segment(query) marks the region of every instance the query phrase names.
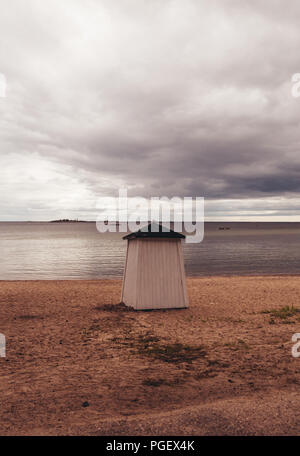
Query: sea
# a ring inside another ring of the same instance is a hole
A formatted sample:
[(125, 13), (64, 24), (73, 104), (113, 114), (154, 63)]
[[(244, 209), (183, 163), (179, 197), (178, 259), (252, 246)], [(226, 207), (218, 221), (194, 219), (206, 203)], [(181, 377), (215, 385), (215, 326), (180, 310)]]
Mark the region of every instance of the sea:
[[(41, 222), (0, 222), (0, 280), (46, 280), (117, 278), (122, 277), (125, 259), (127, 241), (123, 239), (124, 233), (99, 233), (94, 222), (61, 223)], [(186, 274), (192, 276), (269, 275), (300, 274), (300, 223), (254, 222), (205, 222), (204, 240), (200, 243), (187, 243), (183, 241), (183, 246)]]

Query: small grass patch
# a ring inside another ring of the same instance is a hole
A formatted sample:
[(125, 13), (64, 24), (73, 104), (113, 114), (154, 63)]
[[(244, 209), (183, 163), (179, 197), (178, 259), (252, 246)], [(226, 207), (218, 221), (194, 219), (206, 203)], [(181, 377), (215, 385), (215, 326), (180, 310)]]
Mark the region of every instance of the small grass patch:
[(240, 339), (236, 340), (238, 341), (228, 342), (230, 343), (225, 343), (224, 345), (229, 348), (236, 351), (239, 350), (249, 350), (249, 346), (248, 345), (244, 340)]
[(269, 314), (271, 318), (278, 318), (284, 320), (285, 320), (296, 315), (300, 313), (300, 309), (295, 307), (288, 306), (284, 306), (279, 309), (264, 310), (260, 313), (265, 314)]
[(23, 314), (25, 315), (20, 315), (18, 318), (25, 320), (42, 319), (45, 317), (39, 315)]
[(138, 353), (145, 356), (149, 356), (153, 358), (158, 359), (165, 362), (172, 363), (192, 362), (193, 360), (197, 359), (206, 355), (206, 353), (202, 346), (193, 346), (180, 343), (166, 344), (156, 342), (154, 343), (144, 344), (139, 347)]
[(161, 340), (156, 336), (152, 334), (148, 333), (146, 334), (140, 334), (137, 339), (137, 342), (146, 348), (150, 346), (149, 345), (159, 342)]
[(165, 379), (160, 378), (158, 379), (146, 379), (142, 382), (144, 386), (157, 387), (164, 385), (168, 384), (167, 383)]
[(170, 363), (181, 363), (186, 362), (190, 363), (194, 360), (205, 356), (206, 352), (203, 346), (197, 346), (179, 343), (180, 342), (172, 343), (166, 343), (156, 336), (149, 332), (148, 333), (136, 335), (131, 333), (124, 337), (115, 337), (110, 340), (115, 343), (113, 344), (125, 346), (131, 349), (133, 353)]
[(217, 376), (218, 374), (217, 372), (212, 370), (213, 369), (205, 369), (205, 370), (197, 372), (194, 376), (194, 377), (196, 380), (200, 380), (209, 378), (213, 378)]
[(161, 378), (153, 379), (155, 378), (149, 378), (144, 380), (143, 380), (142, 384), (145, 386), (155, 387), (166, 386), (176, 386), (184, 382), (184, 380), (179, 378), (172, 379), (172, 380)]
[(231, 365), (229, 363), (225, 362), (215, 359), (209, 359), (207, 360), (208, 366), (214, 366), (222, 368), (227, 368)]
[(221, 321), (236, 323), (245, 323), (246, 321), (242, 319), (237, 319), (230, 317), (226, 317), (224, 318), (220, 318)]

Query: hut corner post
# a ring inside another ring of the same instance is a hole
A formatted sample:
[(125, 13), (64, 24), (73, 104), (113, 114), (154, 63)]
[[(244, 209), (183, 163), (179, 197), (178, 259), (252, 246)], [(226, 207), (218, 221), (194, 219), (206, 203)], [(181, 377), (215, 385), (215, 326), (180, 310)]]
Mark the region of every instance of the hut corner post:
[(128, 257), (128, 252), (129, 242), (127, 241), (126, 255), (124, 271), (123, 272), (122, 289), (121, 294), (121, 298), (120, 302), (121, 304), (125, 304), (124, 299), (124, 291), (125, 283), (126, 273)]

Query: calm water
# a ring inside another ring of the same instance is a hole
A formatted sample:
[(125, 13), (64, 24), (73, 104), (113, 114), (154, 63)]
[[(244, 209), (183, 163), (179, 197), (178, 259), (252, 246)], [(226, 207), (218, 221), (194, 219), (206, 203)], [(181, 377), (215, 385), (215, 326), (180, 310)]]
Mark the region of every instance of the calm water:
[[(91, 279), (122, 276), (126, 250), (126, 243), (118, 233), (99, 234), (94, 223), (0, 223), (0, 280), (43, 279)], [(300, 223), (220, 223), (205, 223), (205, 238), (201, 244), (183, 244), (186, 269), (188, 275), (272, 274), (300, 274)], [(231, 228), (226, 230), (219, 230), (220, 226)]]

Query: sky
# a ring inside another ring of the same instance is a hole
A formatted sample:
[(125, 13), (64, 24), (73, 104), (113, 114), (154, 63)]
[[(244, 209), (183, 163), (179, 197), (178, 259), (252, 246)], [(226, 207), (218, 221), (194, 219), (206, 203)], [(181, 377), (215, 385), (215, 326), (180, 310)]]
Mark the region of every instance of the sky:
[(48, 220), (60, 218), (96, 219), (102, 196), (117, 196), (119, 188), (127, 188), (129, 196), (156, 197), (205, 197), (205, 220), (233, 220), (300, 221), (300, 98), (292, 96), (292, 76), (300, 71), (300, 4), (298, 0), (283, 1), (193, 0), (55, 0), (44, 2), (37, 0), (0, 0), (1, 16), (0, 74), (6, 82), (5, 96), (0, 96), (0, 220)]

